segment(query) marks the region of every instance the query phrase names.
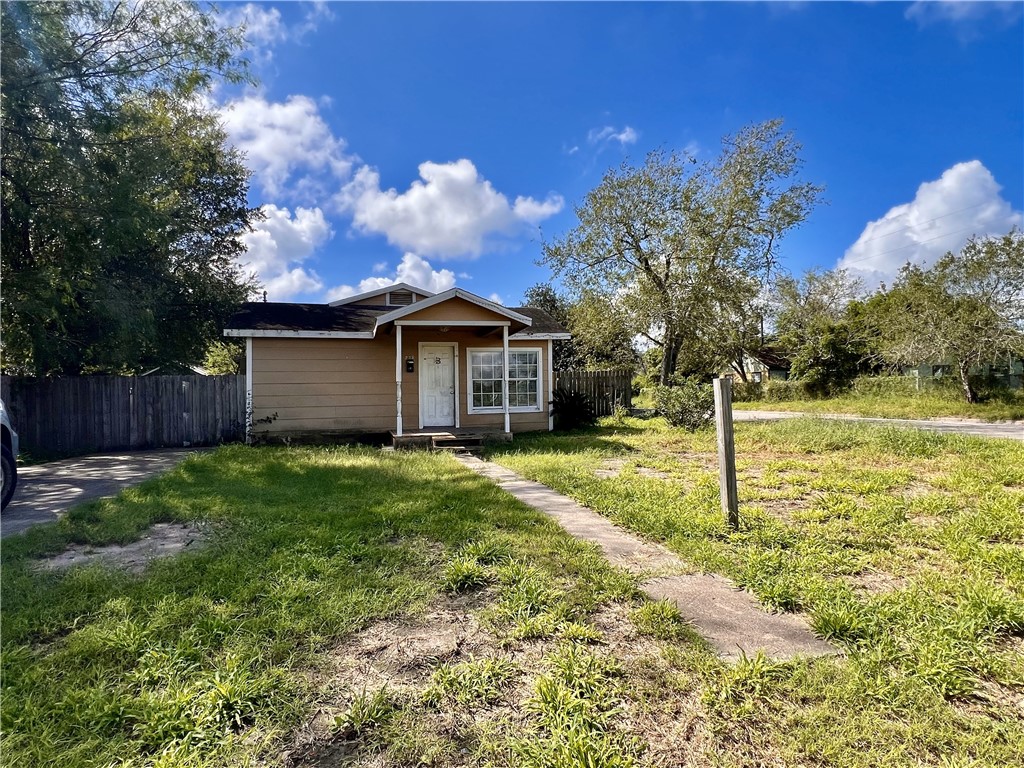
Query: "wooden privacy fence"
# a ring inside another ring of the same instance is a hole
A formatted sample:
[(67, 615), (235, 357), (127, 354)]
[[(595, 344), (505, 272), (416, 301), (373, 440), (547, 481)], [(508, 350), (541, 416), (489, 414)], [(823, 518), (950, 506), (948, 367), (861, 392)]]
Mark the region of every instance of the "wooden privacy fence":
[(49, 378), (0, 377), (0, 390), (15, 429), (19, 435), (21, 450), (31, 454), (76, 454), (99, 451), (212, 444), (242, 439), (244, 435), (245, 411), (245, 377), (240, 375), (220, 376), (154, 376), (104, 376)]
[(578, 392), (587, 395), (593, 403), (598, 416), (608, 416), (614, 413), (616, 406), (630, 408), (632, 403), (632, 371), (628, 369), (554, 371), (554, 387)]

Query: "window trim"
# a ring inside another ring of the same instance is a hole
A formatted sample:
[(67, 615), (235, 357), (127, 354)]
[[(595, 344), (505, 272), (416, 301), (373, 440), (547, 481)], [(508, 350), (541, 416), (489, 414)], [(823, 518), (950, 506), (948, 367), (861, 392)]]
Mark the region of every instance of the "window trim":
[[(509, 346), (508, 350), (510, 358), (513, 354), (520, 352), (532, 352), (537, 354), (537, 404), (533, 406), (512, 406), (508, 408), (509, 413), (539, 413), (544, 411), (544, 358), (543, 347), (531, 347)], [(477, 408), (473, 406), (473, 396), (472, 357), (474, 352), (503, 353), (503, 347), (472, 347), (466, 349), (466, 374), (467, 378), (466, 403), (468, 414), (504, 414), (504, 405), (495, 407)], [(509, 379), (509, 388), (513, 380)]]

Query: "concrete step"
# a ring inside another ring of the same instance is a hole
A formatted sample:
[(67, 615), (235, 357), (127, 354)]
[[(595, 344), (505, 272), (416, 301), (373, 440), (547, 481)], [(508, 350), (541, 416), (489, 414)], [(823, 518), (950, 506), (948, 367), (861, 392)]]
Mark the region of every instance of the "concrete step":
[(483, 443), (483, 437), (479, 436), (463, 435), (434, 436), (431, 441), (432, 448), (436, 450), (446, 450), (459, 453), (466, 452), (477, 453), (482, 449)]

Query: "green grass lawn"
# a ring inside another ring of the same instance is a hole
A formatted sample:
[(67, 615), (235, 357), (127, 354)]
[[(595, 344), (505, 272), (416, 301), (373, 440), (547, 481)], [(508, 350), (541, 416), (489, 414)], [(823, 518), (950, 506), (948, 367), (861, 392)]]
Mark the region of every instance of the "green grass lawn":
[[(190, 458), (179, 469), (111, 499), (77, 507), (61, 522), (3, 541), (1, 764), (12, 766), (518, 766), (1009, 765), (1024, 762), (1022, 629), (1022, 446), (801, 422), (740, 427), (745, 528), (730, 535), (719, 522), (708, 434), (693, 436), (629, 421), (581, 435), (522, 437), (495, 458), (555, 485), (706, 568), (733, 576), (772, 606), (807, 610), (818, 629), (846, 647), (850, 657), (775, 664), (758, 657), (727, 666), (683, 624), (673, 606), (643, 600), (633, 577), (608, 565), (595, 551), (445, 455), (345, 449), (227, 447)], [(153, 563), (137, 574), (97, 564), (53, 572), (39, 570), (38, 559), (76, 542), (94, 546), (136, 540), (154, 522), (193, 521), (208, 532), (205, 546)], [(625, 460), (620, 478), (599, 481), (592, 471), (610, 457)], [(664, 472), (668, 480), (639, 473), (641, 465)]]
[(806, 612), (814, 629), (843, 648), (848, 658), (774, 664), (756, 658), (703, 680), (706, 715), (712, 731), (744, 744), (748, 751), (736, 763), (853, 766), (1024, 765), (1024, 444), (810, 419), (736, 426), (742, 526), (730, 533), (719, 509), (714, 431), (690, 434), (655, 423), (628, 419), (571, 435), (518, 436), (512, 447), (494, 447), (490, 458), (570, 496), (632, 530), (663, 543), (701, 570), (727, 575), (774, 610)]
[(870, 417), (915, 419), (948, 417), (981, 419), (986, 421), (1017, 420), (1024, 419), (1024, 390), (1002, 393), (1000, 398), (981, 403), (969, 404), (955, 391), (940, 390), (913, 394), (864, 394), (850, 393), (826, 399), (777, 402), (762, 401), (734, 403), (733, 407), (738, 410), (769, 410), (811, 413), (848, 414)]
[[(272, 763), (291, 732), (322, 698), (325, 656), (340, 641), (387, 617), (416, 617), (437, 600), (445, 588), (462, 589), (447, 562), (477, 564), (482, 584), (494, 581), (497, 607), (504, 592), (525, 591), (493, 623), (497, 635), (514, 635), (527, 618), (547, 623), (533, 630), (539, 636), (554, 637), (610, 599), (633, 604), (634, 582), (609, 567), (589, 548), (579, 546), (552, 523), (442, 455), (389, 454), (367, 449), (254, 449), (236, 446), (193, 457), (168, 475), (110, 499), (74, 509), (64, 521), (4, 541), (2, 571), (3, 764), (11, 766), (235, 765), (257, 758)], [(153, 562), (142, 576), (97, 565), (57, 573), (39, 572), (35, 559), (73, 542), (99, 544), (134, 540), (151, 522), (199, 521), (213, 532), (209, 545), (195, 552)], [(448, 744), (483, 751), (482, 739), (470, 735)], [(498, 735), (486, 747), (497, 752), (510, 746)]]

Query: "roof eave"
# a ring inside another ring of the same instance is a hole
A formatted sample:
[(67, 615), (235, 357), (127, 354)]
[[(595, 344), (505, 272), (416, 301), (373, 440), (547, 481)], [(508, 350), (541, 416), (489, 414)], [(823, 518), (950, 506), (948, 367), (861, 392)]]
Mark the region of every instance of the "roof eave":
[(421, 301), (392, 311), (377, 318), (377, 327), (396, 320), (419, 311), (454, 298), (460, 298), (488, 310), (522, 323), (527, 327), (532, 326), (532, 319), (460, 288), (453, 288)]
[(416, 287), (404, 282), (399, 282), (386, 287), (347, 297), (328, 303), (328, 306), (337, 307), (396, 291), (406, 290), (421, 296), (432, 297), (436, 294), (421, 288)]
[(227, 337), (244, 338), (316, 338), (339, 339), (374, 339), (375, 331), (338, 331), (279, 329), (237, 329), (229, 328), (224, 330), (223, 335)]

